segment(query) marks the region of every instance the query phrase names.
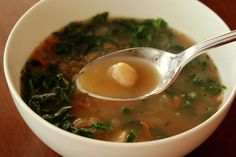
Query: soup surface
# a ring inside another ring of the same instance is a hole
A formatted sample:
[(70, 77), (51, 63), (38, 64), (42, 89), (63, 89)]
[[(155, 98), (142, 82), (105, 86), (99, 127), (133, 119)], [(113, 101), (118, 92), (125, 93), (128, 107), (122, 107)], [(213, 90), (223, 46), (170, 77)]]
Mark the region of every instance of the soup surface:
[[(190, 62), (183, 70), (175, 82), (166, 90), (160, 94), (138, 101), (121, 102), (109, 101), (94, 98), (80, 92), (76, 87), (75, 81), (78, 73), (86, 64), (98, 57), (111, 52), (129, 47), (144, 46), (154, 47), (172, 52), (177, 53), (192, 45), (192, 41), (182, 34), (170, 28), (163, 19), (150, 19), (138, 20), (130, 18), (116, 18), (108, 19), (108, 13), (105, 12), (97, 15), (86, 21), (73, 22), (48, 36), (32, 53), (22, 70), (21, 80), (22, 84), (21, 90), (23, 99), (28, 105), (33, 110), (43, 118), (54, 125), (72, 133), (91, 138), (109, 141), (122, 142), (135, 142), (162, 139), (182, 132), (192, 128), (200, 123), (204, 121), (217, 111), (219, 105), (222, 101), (224, 86), (220, 84), (220, 80), (216, 68), (211, 60), (207, 55), (203, 55)], [(100, 84), (105, 87), (106, 82)], [(139, 81), (147, 81), (143, 79)]]
[[(158, 70), (150, 63), (143, 59), (135, 57), (116, 57), (114, 58), (106, 59), (95, 63), (90, 65), (80, 74), (78, 76), (77, 80), (80, 86), (87, 91), (103, 96), (123, 98), (135, 97), (142, 96), (150, 92), (158, 86), (159, 78)], [(123, 72), (115, 67), (113, 66), (117, 66), (125, 64), (131, 67), (134, 72), (126, 72), (127, 70), (123, 68)], [(116, 77), (116, 75), (120, 75), (117, 82), (112, 76)], [(127, 75), (132, 75), (128, 78)], [(119, 72), (115, 72), (116, 69)], [(133, 77), (131, 76), (136, 75)]]

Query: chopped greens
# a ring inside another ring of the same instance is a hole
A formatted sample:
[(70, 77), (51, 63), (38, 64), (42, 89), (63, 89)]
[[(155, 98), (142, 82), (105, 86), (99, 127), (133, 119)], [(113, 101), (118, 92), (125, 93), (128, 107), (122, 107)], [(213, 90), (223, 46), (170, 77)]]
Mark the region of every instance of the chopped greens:
[(119, 20), (114, 20), (114, 22), (128, 29), (128, 30), (135, 31), (137, 29), (137, 25), (135, 21), (136, 20), (130, 19), (121, 19)]
[(167, 94), (172, 95), (174, 94), (174, 93), (173, 89), (169, 87), (167, 89), (166, 88), (164, 92)]
[(103, 13), (95, 15), (92, 19), (92, 21), (91, 25), (95, 26), (102, 23), (106, 22), (109, 14), (108, 12), (103, 12)]
[(94, 138), (94, 135), (92, 130), (88, 128), (81, 128), (79, 129), (78, 130), (78, 134), (82, 136), (90, 138)]
[(208, 107), (205, 113), (203, 113), (203, 120), (206, 120), (212, 116), (217, 110), (217, 108), (216, 107), (211, 105), (211, 106)]
[(199, 58), (196, 58), (196, 61), (198, 65), (204, 68), (206, 68), (208, 65), (207, 61), (203, 59)]
[(60, 54), (69, 53), (73, 50), (74, 44), (69, 42), (65, 42), (67, 41), (63, 42), (62, 42), (55, 45), (54, 48), (56, 54)]
[(92, 124), (91, 129), (94, 130), (107, 131), (110, 129), (108, 126), (102, 123), (94, 123), (96, 124)]
[(66, 26), (62, 31), (54, 32), (53, 34), (54, 36), (59, 38), (60, 42), (55, 45), (54, 46), (54, 50), (56, 54), (65, 54), (74, 52), (78, 52), (79, 54), (83, 56), (87, 54), (90, 50), (98, 46), (102, 45), (103, 41), (103, 37), (97, 36), (94, 32), (94, 27), (103, 23), (107, 20), (108, 13), (103, 13), (93, 17), (92, 20), (91, 26), (86, 27), (81, 23), (73, 22)]
[(166, 28), (168, 25), (166, 21), (162, 19), (158, 18), (160, 19), (158, 19), (154, 21), (154, 26), (155, 24), (156, 28)]
[(93, 124), (88, 128), (78, 128), (78, 132), (77, 132), (79, 135), (91, 138), (93, 138), (96, 136), (93, 134), (99, 131), (109, 131), (110, 129), (108, 126), (103, 123), (95, 123)]
[(126, 115), (130, 114), (131, 113), (133, 109), (131, 107), (125, 106), (122, 108), (122, 113)]
[(54, 122), (59, 120), (56, 119), (60, 119), (63, 118), (64, 114), (68, 112), (66, 111), (68, 111), (73, 107), (71, 106), (67, 106), (60, 108), (56, 113), (50, 114), (45, 114), (41, 117), (50, 122)]
[(128, 135), (127, 138), (126, 142), (134, 142), (136, 138), (136, 132), (135, 134), (134, 130), (131, 130)]
[(186, 101), (182, 104), (182, 108), (185, 109), (189, 109), (193, 106), (192, 105), (190, 101)]
[(225, 86), (211, 79), (207, 79), (205, 80), (201, 78), (195, 74), (193, 75), (190, 76), (190, 77), (192, 84), (193, 84), (200, 87), (205, 90), (205, 89), (210, 93), (214, 95), (219, 94), (225, 90), (226, 88)]
[(197, 94), (194, 92), (188, 92), (190, 93), (186, 93), (186, 98), (189, 100), (193, 100), (197, 98)]
[[(64, 116), (68, 114), (68, 112), (72, 107), (72, 103), (69, 98), (71, 93), (75, 90), (75, 84), (71, 83), (61, 74), (56, 74), (55, 71), (57, 71), (57, 65), (49, 64), (48, 71), (44, 72), (40, 72), (29, 70), (27, 66), (22, 72), (22, 76), (21, 79), (23, 83), (23, 98), (34, 111), (41, 116), (46, 120), (56, 125), (64, 119), (66, 120)], [(68, 119), (72, 116), (67, 115)]]
[(227, 88), (223, 85), (221, 85), (221, 84), (209, 79), (207, 81), (207, 90), (212, 94), (218, 94), (222, 92), (222, 91), (226, 89)]
[(192, 75), (190, 77), (192, 84), (197, 85), (198, 85), (198, 86), (203, 84), (204, 80), (203, 82), (203, 79), (196, 74)]
[(167, 135), (163, 132), (165, 131), (159, 130), (157, 131), (156, 132), (156, 138), (158, 139), (162, 139), (167, 137)]

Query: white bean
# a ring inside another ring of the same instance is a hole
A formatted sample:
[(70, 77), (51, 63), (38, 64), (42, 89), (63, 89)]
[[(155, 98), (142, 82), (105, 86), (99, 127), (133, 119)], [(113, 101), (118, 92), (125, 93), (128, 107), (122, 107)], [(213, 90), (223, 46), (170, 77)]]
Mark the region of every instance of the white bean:
[(136, 84), (137, 78), (137, 73), (135, 69), (128, 64), (126, 63), (121, 62), (116, 64), (115, 64), (111, 67), (109, 69), (109, 73), (116, 82), (125, 87), (130, 87), (134, 86), (135, 82)]

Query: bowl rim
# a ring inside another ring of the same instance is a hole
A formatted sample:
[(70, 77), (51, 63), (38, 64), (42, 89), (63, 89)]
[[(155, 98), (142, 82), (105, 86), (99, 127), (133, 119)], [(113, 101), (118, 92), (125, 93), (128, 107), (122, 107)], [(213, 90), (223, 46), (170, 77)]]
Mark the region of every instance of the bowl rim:
[[(20, 106), (33, 118), (47, 128), (58, 133), (59, 134), (68, 138), (73, 139), (77, 141), (81, 141), (95, 144), (100, 145), (100, 144), (108, 146), (131, 147), (148, 146), (154, 144), (160, 144), (175, 140), (184, 136), (192, 134), (192, 132), (195, 132), (206, 125), (211, 121), (217, 117), (226, 109), (230, 106), (233, 99), (236, 94), (236, 85), (233, 89), (233, 90), (232, 94), (231, 92), (228, 98), (221, 106), (210, 118), (194, 127), (188, 130), (178, 134), (162, 139), (155, 140), (151, 141), (138, 142), (128, 143), (123, 143), (107, 141), (98, 140), (85, 137), (69, 132), (57, 127), (50, 123), (45, 120), (37, 114), (25, 103), (17, 92), (15, 86), (14, 88), (13, 82), (10, 76), (8, 65), (9, 56), (8, 55), (10, 44), (15, 32), (17, 29), (17, 27), (28, 14), (39, 6), (44, 4), (48, 0), (42, 0), (37, 2), (26, 11), (20, 18), (16, 23), (12, 29), (9, 35), (4, 49), (3, 60), (4, 73), (5, 77), (10, 93), (15, 101), (19, 102)], [(229, 28), (223, 20), (211, 9), (200, 1), (196, 1), (195, 2), (209, 10), (222, 25), (225, 29), (230, 30)], [(16, 105), (18, 110), (18, 105), (14, 104)]]

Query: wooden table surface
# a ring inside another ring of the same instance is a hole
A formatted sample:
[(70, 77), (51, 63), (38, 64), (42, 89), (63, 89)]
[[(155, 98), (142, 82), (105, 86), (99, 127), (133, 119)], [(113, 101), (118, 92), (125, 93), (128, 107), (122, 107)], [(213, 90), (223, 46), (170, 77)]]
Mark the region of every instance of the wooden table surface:
[[(0, 58), (1, 56), (0, 65), (1, 65), (0, 72), (0, 83), (1, 81), (0, 90), (0, 156), (5, 157), (20, 157), (22, 156), (27, 157), (31, 157), (35, 156), (40, 157), (56, 157), (60, 156), (48, 147), (37, 138), (28, 127), (20, 116), (9, 94), (9, 90), (8, 90), (4, 76), (2, 64), (2, 60), (5, 43), (9, 34), (9, 33), (13, 26), (22, 14), (38, 0), (0, 0)], [(187, 156), (190, 157), (211, 156), (218, 157), (236, 157), (236, 99), (235, 99), (231, 109), (221, 125), (214, 133), (210, 138), (199, 147)], [(219, 15), (228, 25), (232, 29), (236, 29), (236, 0), (200, 0)]]

